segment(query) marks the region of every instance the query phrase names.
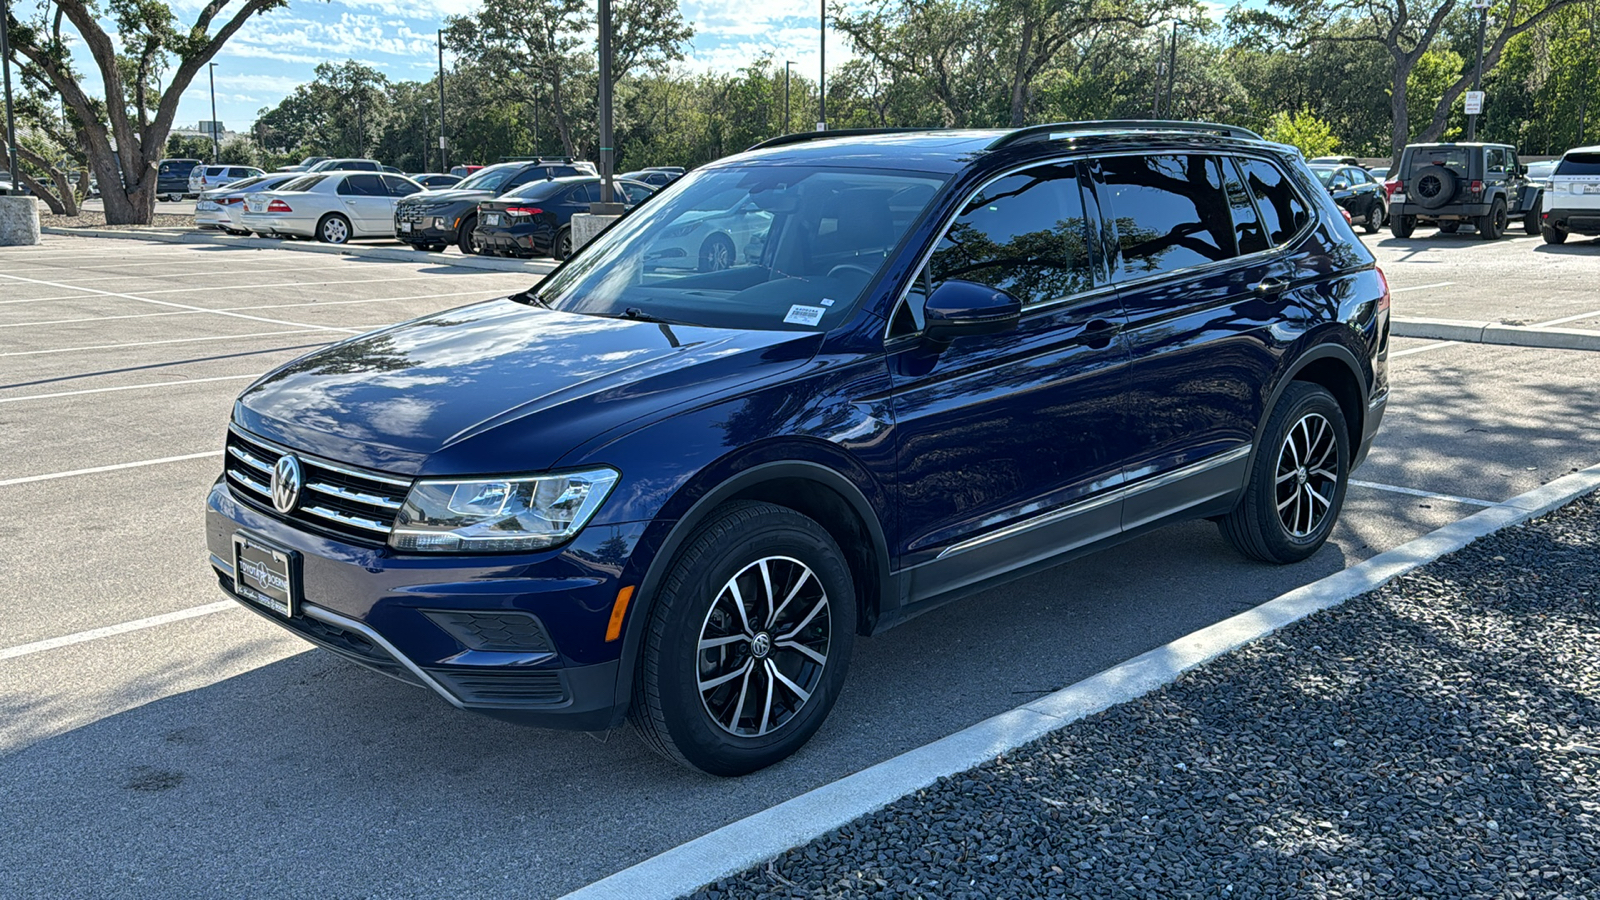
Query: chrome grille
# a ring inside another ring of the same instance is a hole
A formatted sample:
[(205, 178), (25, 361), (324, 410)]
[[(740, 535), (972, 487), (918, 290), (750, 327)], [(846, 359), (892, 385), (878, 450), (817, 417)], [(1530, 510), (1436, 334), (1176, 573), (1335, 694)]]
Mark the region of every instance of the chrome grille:
[(297, 453), (305, 479), (297, 506), (286, 516), (272, 506), (270, 483), (273, 466), (289, 450), (230, 428), (226, 444), (225, 470), (233, 495), (252, 506), (277, 517), (295, 521), (316, 530), (367, 543), (385, 543), (412, 481), (346, 466)]
[(420, 222), (430, 218), (438, 208), (436, 204), (397, 204), (395, 213), (397, 221), (403, 221)]

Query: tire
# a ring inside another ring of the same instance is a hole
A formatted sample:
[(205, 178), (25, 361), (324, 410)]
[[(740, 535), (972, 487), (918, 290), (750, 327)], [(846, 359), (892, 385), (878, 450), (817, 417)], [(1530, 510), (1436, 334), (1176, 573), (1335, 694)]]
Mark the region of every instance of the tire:
[(1523, 227), (1526, 234), (1531, 236), (1541, 234), (1541, 210), (1539, 206), (1535, 206), (1527, 211), (1523, 218)]
[(552, 241), (550, 256), (557, 261), (565, 261), (572, 253), (570, 226), (562, 226)]
[(473, 215), (464, 219), (458, 232), (456, 243), (459, 250), (466, 255), (473, 255), (478, 252), (475, 244), (473, 235), (477, 222), (477, 217)]
[(1501, 239), (1505, 234), (1509, 223), (1506, 203), (1503, 198), (1497, 198), (1492, 203), (1490, 212), (1484, 216), (1479, 218), (1477, 222), (1479, 237), (1486, 241), (1493, 241)]
[(1458, 233), (1461, 223), (1458, 221), (1449, 221), (1439, 223), (1438, 228), (1441, 233), (1450, 234), (1454, 234)]
[(1305, 560), (1324, 545), (1337, 521), (1344, 498), (1351, 455), (1346, 419), (1333, 395), (1320, 385), (1296, 381), (1287, 387), (1274, 408), (1254, 458), (1245, 491), (1236, 508), (1217, 522), (1222, 535), (1238, 552), (1253, 559), (1282, 564)]
[(1382, 227), (1387, 217), (1383, 203), (1379, 201), (1375, 201), (1369, 210), (1364, 225), (1367, 234), (1376, 234)]
[(1414, 232), (1416, 225), (1416, 217), (1411, 215), (1389, 215), (1389, 227), (1393, 236), (1400, 239), (1410, 238)]
[(1417, 203), (1425, 209), (1438, 209), (1448, 204), (1455, 196), (1458, 179), (1454, 172), (1446, 167), (1429, 165), (1414, 171), (1407, 181), (1409, 195), (1414, 196)]
[[(646, 743), (665, 758), (715, 776), (746, 775), (790, 756), (808, 741), (829, 713), (844, 682), (855, 631), (855, 589), (842, 553), (826, 529), (797, 512), (768, 503), (737, 501), (717, 508), (676, 556), (650, 607), (628, 716)], [(799, 641), (779, 639), (778, 635), (799, 633)], [(767, 622), (754, 624), (764, 608)]]
[(1567, 238), (1567, 233), (1558, 229), (1549, 227), (1543, 227), (1541, 231), (1544, 241), (1548, 244), (1556, 245), (1563, 244)]
[(316, 230), (317, 239), (322, 242), (331, 244), (340, 245), (348, 243), (351, 235), (351, 226), (349, 220), (340, 214), (334, 213), (325, 216), (319, 221)]
[(701, 246), (699, 253), (698, 272), (713, 272), (726, 270), (732, 266), (736, 255), (736, 251), (731, 240), (724, 235), (714, 234), (707, 238)]

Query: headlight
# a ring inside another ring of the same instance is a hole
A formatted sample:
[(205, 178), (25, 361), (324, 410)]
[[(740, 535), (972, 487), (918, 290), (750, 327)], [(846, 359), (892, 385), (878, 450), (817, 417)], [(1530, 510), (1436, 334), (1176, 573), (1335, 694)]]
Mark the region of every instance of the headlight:
[(554, 546), (574, 537), (597, 511), (620, 475), (613, 469), (601, 468), (586, 471), (524, 478), (457, 480), (453, 479), (421, 479), (413, 485), (399, 513), (389, 541), (393, 549), (411, 552), (497, 552), (531, 550)]
[(668, 229), (661, 235), (662, 239), (675, 239), (688, 236), (698, 228), (700, 224), (691, 222), (692, 223), (681, 224)]

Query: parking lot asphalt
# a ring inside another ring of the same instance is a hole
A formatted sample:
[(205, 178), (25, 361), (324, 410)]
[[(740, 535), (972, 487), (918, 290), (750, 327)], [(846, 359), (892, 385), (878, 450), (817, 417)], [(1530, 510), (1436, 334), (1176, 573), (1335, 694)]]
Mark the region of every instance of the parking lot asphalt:
[[(858, 642), (849, 682), (828, 724), (797, 757), (746, 779), (713, 781), (654, 758), (627, 729), (595, 736), (522, 729), (454, 711), (432, 696), (328, 657), (245, 611), (221, 604), (201, 540), (201, 500), (220, 468), (220, 444), (233, 397), (257, 372), (363, 329), (525, 288), (528, 276), (457, 268), (440, 259), (406, 263), (215, 247), (53, 237), (40, 247), (0, 250), (0, 535), (0, 796), (8, 839), (0, 845), (0, 896), (191, 897), (267, 893), (281, 897), (554, 896), (751, 813), (1034, 698), (1600, 459), (1599, 353), (1395, 340), (1390, 408), (1378, 444), (1350, 490), (1342, 523), (1328, 546), (1306, 563), (1277, 569), (1234, 556), (1207, 522), (1177, 526), (935, 611), (881, 637)], [(1600, 309), (1600, 243), (1570, 244), (1554, 255), (1528, 237), (1492, 244), (1422, 232), (1410, 241), (1368, 236), (1395, 288), (1395, 314), (1488, 319), (1490, 311), (1538, 322)]]

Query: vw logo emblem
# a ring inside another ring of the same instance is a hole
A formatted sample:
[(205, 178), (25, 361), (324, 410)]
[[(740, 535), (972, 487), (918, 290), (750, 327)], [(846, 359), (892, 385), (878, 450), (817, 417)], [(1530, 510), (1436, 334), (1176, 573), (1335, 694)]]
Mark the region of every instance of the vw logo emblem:
[(286, 454), (279, 458), (273, 468), (270, 481), (270, 493), (274, 507), (281, 513), (288, 514), (295, 508), (298, 502), (303, 483), (302, 471), (298, 460), (293, 454)]
[(757, 659), (765, 659), (771, 651), (771, 639), (768, 633), (760, 632), (751, 642), (751, 653)]

